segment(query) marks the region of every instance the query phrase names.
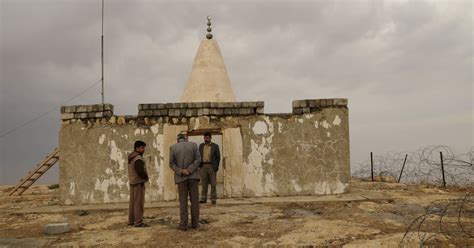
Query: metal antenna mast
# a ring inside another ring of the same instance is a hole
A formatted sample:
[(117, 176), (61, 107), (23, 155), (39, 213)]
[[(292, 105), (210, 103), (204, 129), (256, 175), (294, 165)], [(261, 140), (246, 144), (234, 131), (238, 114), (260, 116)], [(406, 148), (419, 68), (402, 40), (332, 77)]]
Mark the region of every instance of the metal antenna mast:
[(101, 81), (102, 81), (101, 88), (101, 94), (102, 104), (104, 104), (104, 37), (103, 33), (104, 27), (104, 0), (102, 0), (102, 25), (101, 44), (101, 74), (102, 72)]

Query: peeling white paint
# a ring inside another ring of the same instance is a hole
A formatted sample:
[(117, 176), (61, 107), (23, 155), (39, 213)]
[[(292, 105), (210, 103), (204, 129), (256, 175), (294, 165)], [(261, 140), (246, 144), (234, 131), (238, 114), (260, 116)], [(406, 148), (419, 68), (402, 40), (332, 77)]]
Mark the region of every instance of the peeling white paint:
[(319, 122), (317, 121), (315, 121), (314, 125), (316, 129), (319, 127)]
[(312, 118), (315, 116), (312, 114), (305, 114), (305, 118), (308, 119)]
[(134, 134), (135, 136), (140, 135), (146, 135), (144, 134), (148, 133), (148, 129), (145, 130), (141, 128), (137, 128), (136, 130), (135, 128)]
[(251, 152), (244, 163), (244, 170), (246, 171), (244, 179), (244, 183), (245, 187), (252, 190), (256, 196), (270, 196), (274, 193), (275, 189), (272, 173), (263, 173), (263, 163), (271, 164), (273, 163), (273, 159), (266, 160), (270, 150), (274, 133), (274, 127), (269, 117), (264, 117), (264, 121), (258, 121), (254, 126), (253, 130), (255, 134), (269, 134), (269, 136), (263, 136), (258, 144), (255, 140), (251, 140)]
[(273, 174), (271, 173), (267, 173), (265, 176), (264, 192), (268, 193), (272, 193), (276, 190), (274, 189)]
[(124, 164), (125, 162), (123, 153), (120, 150), (117, 146), (114, 140), (111, 140), (109, 143), (111, 150), (110, 156), (111, 160), (116, 161), (119, 165), (119, 170), (124, 170)]
[(331, 126), (330, 125), (325, 119), (322, 123), (322, 126), (327, 129)]
[(264, 143), (260, 146), (251, 139), (251, 146), (252, 150), (247, 159), (247, 163), (244, 162), (244, 166), (246, 170), (244, 181), (245, 187), (250, 189), (254, 191), (257, 196), (263, 195), (264, 190), (262, 185), (263, 173), (262, 164), (264, 157), (269, 150), (264, 147)]
[(342, 182), (338, 181), (334, 183), (329, 183), (325, 181), (324, 182), (320, 182), (315, 185), (314, 191), (315, 193), (320, 195), (329, 194), (335, 194), (344, 193), (347, 187), (348, 187), (348, 183), (344, 184)]
[(194, 131), (195, 130), (199, 129), (200, 125), (200, 120), (201, 119), (197, 118), (196, 119), (194, 127)]
[[(111, 202), (111, 200), (109, 194), (114, 195), (115, 195), (116, 191), (116, 188), (113, 189), (112, 192), (109, 192), (109, 188), (112, 186), (117, 186), (121, 189), (125, 186), (129, 187), (128, 186), (128, 177), (124, 182), (124, 178), (116, 178), (114, 172), (110, 168), (106, 168), (105, 173), (110, 177), (107, 179), (105, 179), (101, 181), (100, 179), (96, 179), (96, 181), (94, 189), (103, 193), (103, 202), (106, 203)], [(93, 191), (89, 199), (93, 199), (94, 196)], [(126, 178), (126, 174), (122, 174), (122, 176)]]
[(294, 188), (297, 193), (298, 191), (298, 193), (302, 191), (302, 188), (297, 184), (295, 179), (294, 179), (290, 182), (292, 182), (293, 188)]
[(331, 137), (331, 136), (330, 132), (327, 132), (327, 137)]
[(270, 142), (271, 144), (271, 140), (274, 135), (274, 130), (273, 123), (271, 122), (269, 117), (267, 116), (263, 118), (265, 119), (265, 120), (269, 128), (270, 129), (268, 129), (271, 135), (270, 134), (269, 140), (270, 138)]
[(110, 202), (110, 199), (108, 195), (109, 180), (103, 180), (102, 182), (98, 179), (96, 179), (95, 188), (95, 190), (102, 191), (104, 193), (104, 197), (103, 199), (104, 203), (106, 203)]
[(339, 181), (336, 182), (336, 185), (335, 189), (331, 192), (334, 194), (340, 194), (345, 192), (349, 184), (347, 183), (345, 183), (345, 184)]
[(282, 129), (283, 125), (281, 122), (278, 122), (278, 132), (281, 133), (282, 133)]
[(74, 182), (70, 182), (70, 186), (69, 191), (71, 195), (75, 195), (75, 183)]
[(104, 142), (106, 138), (106, 135), (105, 134), (101, 134), (99, 138), (99, 144), (101, 144), (101, 146)]
[(267, 124), (263, 121), (257, 121), (254, 126), (253, 129), (254, 134), (266, 134), (268, 132), (268, 128)]
[(89, 196), (91, 196), (91, 195), (93, 196), (93, 192), (94, 191), (86, 193), (85, 192), (82, 196), (82, 199), (85, 200), (91, 200), (94, 198)]
[(334, 121), (333, 120), (333, 125), (339, 126), (341, 122), (341, 120), (338, 115), (336, 115)]
[(160, 162), (159, 163), (158, 159), (156, 155), (154, 160), (155, 164), (155, 167), (154, 165), (155, 170), (158, 175), (157, 179), (156, 180), (158, 187), (162, 187), (164, 182), (163, 179), (164, 172), (163, 163), (163, 158), (160, 158)]
[(150, 127), (152, 132), (154, 135), (158, 134), (159, 130), (159, 126), (160, 125), (156, 124)]
[(164, 137), (162, 134), (159, 134), (155, 136), (155, 140), (154, 138), (152, 145), (154, 149), (155, 148), (160, 151), (163, 151)]
[[(156, 155), (154, 157), (154, 163), (153, 168), (155, 171), (157, 175), (156, 182), (158, 189), (154, 192), (152, 193), (156, 196), (155, 197), (163, 196), (164, 192), (164, 174), (165, 176), (164, 167), (164, 160), (163, 153), (161, 152), (160, 156)], [(154, 139), (152, 145), (157, 151), (163, 151), (164, 151), (164, 135), (162, 134), (157, 134)], [(150, 177), (150, 182), (155, 179), (151, 178)]]
[(326, 194), (331, 194), (331, 191), (327, 182), (324, 181), (316, 184), (314, 192), (317, 194), (323, 195)]
[(298, 122), (302, 124), (303, 123), (303, 119), (298, 119)]

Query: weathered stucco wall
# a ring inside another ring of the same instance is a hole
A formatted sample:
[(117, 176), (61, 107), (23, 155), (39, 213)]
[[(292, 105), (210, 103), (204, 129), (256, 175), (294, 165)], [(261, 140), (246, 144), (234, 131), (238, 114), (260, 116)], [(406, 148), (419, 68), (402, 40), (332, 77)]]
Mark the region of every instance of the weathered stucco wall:
[[(78, 106), (64, 107), (62, 111), (63, 122), (60, 133), (60, 202), (71, 204), (121, 202), (128, 201), (127, 156), (133, 149), (134, 140), (143, 140), (148, 144), (145, 156), (147, 169), (150, 175), (150, 181), (146, 193), (146, 201), (174, 200), (177, 196), (172, 172), (168, 165), (169, 157), (169, 146), (174, 144), (177, 133), (211, 130), (222, 134), (223, 151), (221, 168), (224, 175), (224, 197), (233, 197), (304, 195), (313, 195), (342, 193), (346, 191), (350, 177), (349, 152), (349, 131), (347, 99), (331, 100), (331, 104), (317, 100), (293, 101), (293, 114), (263, 114), (263, 104), (234, 103), (233, 108), (229, 105), (221, 105), (222, 111), (206, 110), (186, 115), (186, 111), (177, 111), (169, 109), (166, 116), (162, 109), (158, 112), (136, 116), (115, 116), (100, 109), (86, 108), (87, 114), (81, 116)], [(160, 106), (140, 105), (140, 111)], [(170, 104), (169, 108), (185, 108), (190, 106), (183, 105), (179, 106)], [(254, 110), (242, 110), (242, 105)], [(202, 108), (200, 104), (194, 106), (198, 109)], [(112, 112), (114, 107), (110, 106), (108, 111)], [(242, 111), (232, 111), (238, 107)]]

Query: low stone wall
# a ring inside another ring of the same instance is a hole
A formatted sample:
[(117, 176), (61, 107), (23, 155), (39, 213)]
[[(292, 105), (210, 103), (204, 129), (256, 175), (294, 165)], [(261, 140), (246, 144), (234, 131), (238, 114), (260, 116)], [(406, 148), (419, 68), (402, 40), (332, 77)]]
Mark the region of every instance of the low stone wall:
[(113, 105), (109, 104), (97, 104), (93, 105), (85, 105), (63, 106), (61, 108), (61, 120), (82, 119), (108, 118), (113, 116)]
[(336, 98), (334, 99), (314, 99), (300, 100), (296, 100), (292, 102), (293, 112), (293, 114), (299, 114), (315, 112), (319, 111), (321, 108), (332, 107), (347, 107), (347, 99), (341, 98)]
[(263, 114), (264, 106), (264, 102), (199, 102), (195, 103), (169, 103), (147, 104), (139, 104), (139, 108), (138, 117), (159, 117), (163, 116), (180, 117), (193, 117), (210, 115), (217, 116), (247, 115)]

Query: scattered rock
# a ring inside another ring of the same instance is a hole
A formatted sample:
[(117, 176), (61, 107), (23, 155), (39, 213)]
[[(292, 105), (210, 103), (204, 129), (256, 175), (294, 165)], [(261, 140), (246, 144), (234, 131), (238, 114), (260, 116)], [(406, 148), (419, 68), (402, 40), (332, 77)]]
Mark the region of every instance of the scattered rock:
[(304, 209), (299, 209), (295, 208), (297, 209), (290, 209), (285, 213), (289, 216), (294, 217), (307, 217), (316, 216), (321, 214), (321, 212), (314, 210), (312, 211)]
[(113, 116), (109, 119), (109, 121), (111, 124), (115, 124), (116, 122), (116, 118), (117, 117)]
[(404, 225), (403, 224), (391, 219), (384, 219), (383, 222), (389, 225), (394, 226), (400, 227)]
[(47, 186), (49, 187), (47, 188), (51, 189), (55, 189), (59, 188), (59, 184), (52, 184)]
[(66, 199), (64, 203), (64, 205), (74, 205), (74, 204), (70, 199)]
[(436, 214), (434, 213), (438, 214), (443, 212), (443, 209), (433, 206), (429, 206), (427, 209), (427, 212), (432, 214)]
[(117, 119), (117, 124), (122, 125), (124, 125), (126, 122), (125, 118), (123, 116), (119, 116)]
[(79, 216), (85, 216), (91, 214), (89, 212), (84, 210), (80, 210), (79, 212)]
[(162, 225), (169, 226), (174, 226), (175, 224), (175, 223), (171, 218), (167, 217), (168, 218), (161, 218), (157, 220), (158, 223)]
[(198, 221), (200, 222), (198, 223), (203, 224), (209, 224), (209, 221), (206, 219), (202, 219)]
[(390, 172), (386, 171), (382, 171), (379, 175), (380, 180), (383, 182), (391, 183), (395, 183), (396, 182), (395, 178)]
[(370, 202), (363, 202), (358, 205), (358, 208), (367, 212), (372, 213), (377, 212), (378, 208), (379, 208), (379, 204), (378, 203), (372, 202), (368, 201)]
[(48, 234), (59, 234), (66, 233), (70, 231), (70, 227), (69, 223), (53, 223), (55, 224), (50, 224), (46, 225), (43, 231), (43, 233)]

